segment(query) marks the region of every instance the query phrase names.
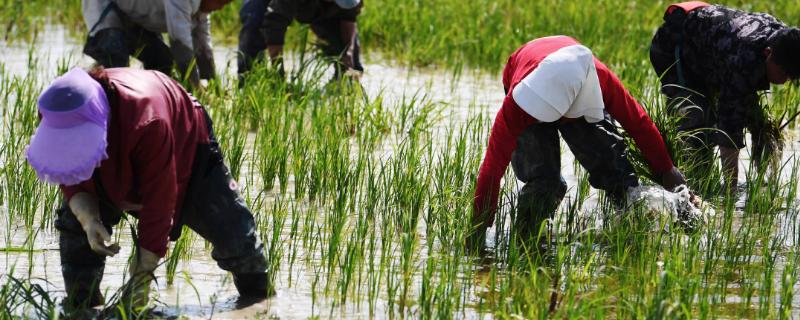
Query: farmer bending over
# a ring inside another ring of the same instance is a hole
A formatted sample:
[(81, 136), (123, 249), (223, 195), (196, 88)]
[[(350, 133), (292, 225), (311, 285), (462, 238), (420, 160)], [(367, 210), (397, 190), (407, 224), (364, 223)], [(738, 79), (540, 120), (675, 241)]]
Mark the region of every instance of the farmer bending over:
[(103, 274), (106, 256), (112, 256), (119, 252), (118, 245), (108, 245), (113, 226), (120, 222), (123, 210), (138, 219), (136, 254), (129, 268), (132, 286), (122, 300), (139, 311), (148, 301), (149, 286), (159, 260), (166, 254), (168, 239), (176, 240), (183, 224), (188, 226), (213, 245), (212, 256), (222, 269), (232, 272), (234, 283), (242, 298), (253, 301), (269, 296), (273, 290), (268, 280), (262, 245), (257, 236), (253, 216), (238, 193), (214, 136), (210, 119), (201, 105), (176, 82), (160, 72), (125, 68), (97, 69), (89, 73), (76, 68), (55, 80), (41, 95), (38, 102), (42, 120), (26, 152), (27, 159), (41, 180), (60, 185), (66, 201), (58, 213), (55, 225), (60, 232), (59, 244), (63, 277), (67, 293), (66, 309), (79, 310), (104, 304), (99, 287)]
[[(129, 67), (129, 56), (134, 56), (142, 62), (145, 69), (157, 70), (169, 75), (175, 62), (182, 77), (188, 74), (191, 83), (195, 86), (199, 84), (199, 79), (212, 79), (215, 75), (214, 59), (211, 43), (209, 13), (219, 9), (232, 0), (188, 0), (184, 1), (168, 0), (82, 0), (82, 9), (85, 22), (89, 30), (89, 35), (83, 52), (105, 67)], [(170, 45), (165, 45), (161, 33), (169, 33)]]
[(722, 6), (696, 1), (671, 5), (664, 15), (665, 23), (660, 27), (653, 38), (650, 50), (650, 59), (657, 74), (662, 77), (662, 93), (672, 100), (671, 104), (683, 117), (680, 121), (680, 131), (687, 131), (715, 127), (720, 131), (700, 130), (693, 133), (686, 143), (695, 163), (710, 164), (713, 158), (713, 145), (718, 145), (727, 187), (733, 190), (737, 186), (739, 149), (744, 147), (743, 128), (748, 127), (753, 137), (753, 157), (757, 160), (762, 158), (769, 137), (763, 110), (760, 105), (758, 92), (769, 89), (771, 84), (782, 84), (800, 75), (800, 29), (787, 27), (784, 23), (767, 14), (744, 12)]
[(485, 231), (494, 221), (502, 177), (510, 162), (517, 178), (526, 184), (519, 193), (516, 216), (512, 227), (518, 239), (524, 242), (534, 239), (544, 221), (553, 216), (568, 189), (561, 173), (559, 134), (563, 137), (575, 157), (588, 172), (590, 185), (604, 191), (618, 206), (623, 204), (628, 190), (639, 185), (638, 179), (627, 157), (626, 144), (612, 122), (612, 118), (619, 122), (645, 156), (651, 170), (662, 178), (661, 185), (670, 190), (686, 182), (683, 175), (673, 164), (658, 130), (645, 112), (624, 87), (618, 78), (584, 46), (572, 38), (565, 36), (552, 36), (531, 41), (515, 51), (508, 60), (503, 73), (503, 80), (506, 96), (493, 124), (487, 150), (478, 175), (474, 201), (472, 225), (477, 227), (470, 240), (473, 247), (482, 245)]
[(320, 41), (320, 47), (324, 55), (339, 60), (335, 65), (335, 79), (350, 70), (364, 72), (360, 59), (360, 48), (357, 32), (357, 19), (363, 5), (360, 0), (245, 0), (240, 10), (240, 17), (242, 25), (239, 38), (238, 72), (241, 76), (250, 70), (254, 61), (262, 57), (265, 50), (273, 63), (278, 65), (281, 75), (284, 71), (281, 58), (287, 29), (293, 20), (309, 25)]

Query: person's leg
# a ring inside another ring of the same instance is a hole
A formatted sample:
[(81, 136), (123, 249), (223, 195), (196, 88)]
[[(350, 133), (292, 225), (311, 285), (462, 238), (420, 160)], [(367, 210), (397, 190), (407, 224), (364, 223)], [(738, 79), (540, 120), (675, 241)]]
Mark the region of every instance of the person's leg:
[(257, 236), (254, 217), (237, 191), (236, 183), (230, 175), (230, 171), (224, 164), (216, 142), (212, 141), (212, 145), (199, 145), (197, 155), (208, 156), (206, 169), (193, 173), (191, 185), (191, 194), (188, 194), (182, 211), (184, 224), (189, 227), (213, 245), (212, 258), (218, 263), (219, 267), (233, 274), (235, 284), (241, 296), (258, 297), (265, 297), (274, 293), (267, 271), (267, 264), (263, 251), (263, 245)]
[[(54, 225), (59, 232), (59, 246), (62, 272), (67, 296), (65, 300), (65, 309), (75, 310), (93, 307), (104, 303), (99, 287), (103, 275), (105, 263), (105, 257), (92, 251), (86, 235), (77, 219), (65, 202), (57, 211), (57, 218)], [(111, 235), (113, 225), (119, 222), (121, 215), (100, 203), (101, 217)]]
[(627, 143), (617, 131), (613, 123), (607, 118), (597, 123), (589, 123), (583, 118), (559, 124), (559, 131), (577, 160), (588, 172), (590, 185), (598, 189), (604, 190), (617, 207), (624, 204), (626, 190), (630, 187), (638, 186), (639, 182), (632, 165), (627, 158)]
[(162, 35), (144, 29), (140, 27), (133, 27), (130, 31), (132, 40), (130, 45), (131, 49), (131, 54), (136, 58), (142, 62), (144, 68), (150, 70), (156, 70), (171, 76), (172, 66), (174, 62), (170, 48), (164, 41)]
[(518, 196), (516, 213), (513, 223), (513, 231), (522, 243), (539, 243), (534, 239), (539, 236), (539, 232), (542, 225), (548, 218), (552, 218), (566, 192), (567, 186), (560, 173), (560, 148), (558, 132), (556, 125), (551, 123), (543, 123), (529, 126), (518, 139), (518, 145), (512, 156), (511, 164), (517, 178), (525, 183)]
[(130, 60), (129, 61), (130, 51), (128, 44), (128, 36), (123, 28), (109, 28), (107, 29), (99, 30), (95, 35), (88, 38), (83, 50), (85, 54), (93, 58), (99, 64), (105, 67), (111, 68), (118, 67), (125, 67), (129, 66)]
[(237, 72), (240, 76), (250, 70), (254, 62), (259, 59), (263, 59), (266, 46), (265, 39), (261, 31), (261, 29), (269, 0), (245, 0), (242, 5), (239, 12), (239, 16), (242, 26), (239, 35), (239, 39), (237, 59)]

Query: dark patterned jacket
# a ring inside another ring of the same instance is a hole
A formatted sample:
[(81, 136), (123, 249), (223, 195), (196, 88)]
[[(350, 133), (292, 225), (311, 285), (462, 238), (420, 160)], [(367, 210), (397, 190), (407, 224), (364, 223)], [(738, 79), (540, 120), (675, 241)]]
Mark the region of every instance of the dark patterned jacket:
[(701, 77), (706, 86), (717, 96), (718, 128), (730, 136), (738, 147), (742, 147), (743, 139), (743, 130), (747, 123), (748, 115), (760, 107), (758, 91), (770, 89), (767, 79), (764, 50), (776, 32), (787, 27), (784, 23), (767, 14), (761, 13), (749, 13), (722, 6), (715, 5), (694, 10), (686, 16), (683, 42), (681, 55), (683, 65), (691, 74)]

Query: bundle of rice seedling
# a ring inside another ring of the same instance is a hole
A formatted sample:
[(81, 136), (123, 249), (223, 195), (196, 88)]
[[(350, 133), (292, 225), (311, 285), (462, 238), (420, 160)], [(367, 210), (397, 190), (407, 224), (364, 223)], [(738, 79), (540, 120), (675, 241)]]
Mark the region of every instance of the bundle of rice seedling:
[[(776, 164), (781, 157), (785, 142), (782, 130), (785, 125), (780, 125), (786, 115), (785, 113), (779, 118), (770, 114), (768, 108), (758, 108), (753, 111), (754, 113), (748, 126), (748, 130), (750, 131), (752, 140), (752, 159), (756, 166), (769, 165)], [(796, 115), (789, 118), (793, 119)]]

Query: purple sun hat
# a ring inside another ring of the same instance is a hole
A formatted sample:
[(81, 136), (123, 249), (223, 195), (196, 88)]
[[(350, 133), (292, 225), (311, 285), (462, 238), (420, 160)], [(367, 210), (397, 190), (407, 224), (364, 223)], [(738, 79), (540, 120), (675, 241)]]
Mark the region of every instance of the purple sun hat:
[(40, 96), (38, 102), (38, 110), (42, 117), (41, 123), (35, 132), (26, 151), (26, 158), (41, 180), (52, 184), (74, 185), (90, 179), (94, 170), (104, 160), (108, 158), (106, 151), (107, 141), (107, 125), (109, 117), (109, 107), (107, 98), (102, 86), (85, 71), (79, 68), (74, 68), (54, 81)]

